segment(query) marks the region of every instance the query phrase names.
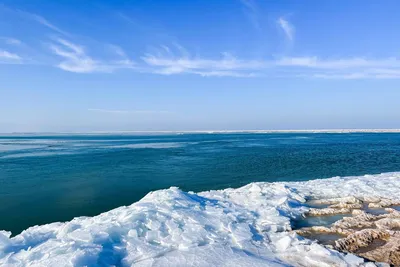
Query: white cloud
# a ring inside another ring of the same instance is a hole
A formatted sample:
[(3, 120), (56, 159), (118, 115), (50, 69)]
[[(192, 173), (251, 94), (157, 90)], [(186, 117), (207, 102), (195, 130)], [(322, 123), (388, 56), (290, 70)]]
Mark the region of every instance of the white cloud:
[(0, 50), (0, 60), (13, 61), (13, 62), (17, 61), (17, 62), (22, 60), (22, 57), (14, 53), (9, 52), (4, 50)]
[(291, 25), (289, 21), (282, 17), (280, 17), (277, 21), (278, 24), (284, 32), (288, 40), (293, 41), (294, 37), (294, 30), (295, 32), (293, 25)]
[(21, 18), (35, 21), (40, 24), (50, 29), (66, 36), (69, 36), (70, 34), (64, 31), (56, 26), (50, 22), (45, 18), (44, 17), (34, 13), (28, 12), (24, 10), (9, 8), (7, 6), (3, 5), (0, 4), (0, 8), (16, 15), (20, 17)]
[(350, 73), (346, 74), (346, 73), (341, 74), (335, 73), (320, 73), (314, 74), (311, 76), (315, 78), (328, 79), (340, 79), (344, 80), (363, 79), (370, 77), (364, 73), (359, 73), (355, 72), (357, 73)]
[(127, 56), (125, 52), (121, 47), (116, 45), (111, 44), (109, 45), (108, 45), (112, 52), (121, 57), (126, 58)]
[[(266, 60), (262, 59), (241, 59), (228, 53), (222, 53), (219, 57), (211, 58), (205, 58), (198, 55), (192, 55), (186, 48), (176, 45), (171, 47), (163, 46), (141, 57), (142, 61), (137, 63), (128, 58), (124, 50), (116, 45), (107, 45), (115, 58), (105, 59), (102, 55), (94, 57), (89, 54), (87, 48), (81, 45), (62, 38), (56, 38), (48, 45), (53, 54), (60, 58), (56, 66), (65, 71), (79, 73), (113, 72), (119, 69), (130, 69), (137, 72), (167, 75), (182, 74), (191, 74), (206, 77), (255, 77), (259, 76), (280, 77), (308, 77), (324, 79), (400, 79), (400, 59), (394, 57), (388, 58), (367, 58), (359, 57), (337, 58), (320, 58), (316, 56), (292, 57), (284, 57)], [(18, 54), (0, 49), (0, 59), (3, 64), (23, 63), (22, 57)], [(123, 113), (127, 111), (119, 111)]]
[[(28, 19), (33, 20), (42, 25), (64, 36), (63, 38), (55, 38), (49, 46), (51, 52), (62, 59), (56, 66), (65, 71), (80, 73), (107, 72), (112, 72), (118, 69), (130, 69), (134, 67), (134, 62), (128, 58), (126, 54), (121, 47), (114, 45), (109, 46), (113, 51), (117, 57), (114, 59), (102, 59), (101, 56), (94, 58), (88, 54), (85, 47), (67, 40), (65, 38), (71, 39), (73, 35), (59, 28), (45, 18), (37, 14), (28, 12), (21, 10), (16, 10), (8, 9), (22, 17)], [(11, 38), (3, 39), (10, 44), (15, 44), (13, 45), (21, 44), (21, 41)], [(49, 62), (40, 62), (43, 64), (49, 64)], [(106, 45), (102, 44), (100, 45), (104, 46)], [(49, 58), (45, 56), (44, 58)]]
[(0, 37), (0, 41), (1, 40), (5, 43), (9, 45), (18, 46), (22, 44), (23, 43), (19, 40), (14, 38), (6, 37)]
[(400, 79), (400, 68), (396, 68), (398, 69), (367, 69), (357, 72), (331, 72), (313, 74), (315, 78), (330, 79)]
[(400, 60), (396, 58), (376, 59), (371, 59), (356, 57), (351, 58), (331, 59), (322, 59), (315, 57), (284, 57), (278, 60), (276, 64), (280, 66), (299, 67), (313, 68), (328, 69), (347, 69), (352, 68), (383, 67), (400, 67)]
[(282, 58), (276, 61), (276, 65), (282, 68), (283, 67), (288, 68), (294, 72), (301, 73), (301, 76), (306, 76), (325, 79), (400, 79), (400, 59), (394, 58), (375, 59), (355, 57), (351, 58), (329, 59), (321, 59), (317, 57), (294, 57), (292, 58)]
[(58, 45), (54, 44), (53, 43), (50, 47), (54, 54), (55, 54), (65, 59), (57, 65), (58, 67), (66, 71), (77, 72), (92, 72), (98, 70), (99, 67), (97, 62), (85, 54), (83, 47), (73, 44), (63, 39), (57, 38)]
[(211, 59), (197, 57), (193, 57), (189, 55), (181, 56), (174, 56), (170, 49), (164, 47), (163, 50), (168, 52), (166, 56), (161, 53), (145, 55), (142, 59), (150, 69), (149, 71), (154, 73), (168, 75), (188, 73), (207, 77), (209, 76), (251, 77), (262, 76), (285, 77), (308, 77), (329, 79), (369, 79), (373, 78), (380, 79), (389, 79), (400, 78), (400, 60), (396, 58), (375, 59), (356, 57), (332, 59), (324, 59), (317, 57), (285, 57), (268, 60), (244, 60), (236, 58), (229, 54), (223, 54), (221, 58)]
[(48, 21), (48, 20), (41, 16), (33, 13), (31, 13), (24, 11), (19, 11), (23, 14), (29, 18), (30, 18), (41, 24), (46, 27), (61, 34), (66, 36), (70, 36), (70, 34), (63, 30), (57, 27)]
[(88, 109), (88, 111), (95, 112), (105, 113), (116, 114), (157, 114), (164, 113), (162, 114), (168, 113), (172, 113), (168, 111), (150, 110), (118, 110), (102, 109), (90, 108), (92, 109)]
[[(324, 79), (400, 79), (400, 59), (394, 57), (382, 58), (351, 57), (337, 58), (323, 58), (316, 56), (305, 56), (270, 58), (261, 58), (245, 59), (234, 56), (228, 53), (222, 53), (218, 56), (205, 58), (197, 54), (193, 54), (188, 50), (178, 44), (167, 46), (163, 45), (153, 51), (142, 56), (141, 61), (133, 62), (128, 56), (130, 51), (125, 51), (118, 45), (101, 43), (96, 45), (106, 49), (96, 49), (97, 52), (104, 51), (109, 54), (93, 54), (92, 46), (85, 46), (75, 41), (90, 40), (90, 36), (78, 38), (61, 29), (42, 16), (24, 11), (6, 8), (1, 6), (13, 14), (30, 22), (34, 21), (53, 31), (63, 38), (53, 38), (48, 45), (52, 55), (45, 54), (40, 50), (23, 41), (9, 37), (0, 37), (0, 43), (7, 47), (7, 51), (0, 49), (0, 63), (6, 64), (27, 63), (31, 64), (36, 63), (46, 65), (53, 65), (65, 71), (80, 73), (111, 72), (121, 69), (130, 69), (136, 72), (145, 72), (165, 75), (184, 74), (190, 74), (208, 77), (253, 77), (258, 76), (281, 77), (310, 77)], [(260, 11), (255, 0), (239, 0), (242, 4), (246, 13), (256, 28), (260, 28)], [(288, 40), (292, 42), (295, 36), (295, 28), (286, 17), (279, 17), (276, 22)], [(108, 112), (121, 113), (132, 112), (118, 110)], [(122, 18), (129, 19), (126, 15), (121, 14)], [(53, 64), (55, 55), (57, 63)], [(146, 111), (133, 111), (137, 113)]]
[(70, 72), (82, 73), (105, 72), (112, 72), (117, 69), (129, 68), (133, 68), (134, 64), (132, 61), (127, 58), (115, 60), (105, 60), (95, 59), (89, 56), (86, 52), (84, 47), (73, 43), (64, 39), (58, 38), (50, 46), (51, 51), (56, 55), (64, 59), (56, 65), (61, 69)]
[(246, 76), (253, 70), (259, 70), (265, 67), (264, 62), (255, 60), (240, 60), (227, 53), (223, 53), (221, 57), (217, 59), (207, 59), (191, 56), (186, 52), (182, 55), (173, 55), (170, 48), (162, 45), (162, 50), (167, 52), (167, 54), (161, 52), (154, 54), (147, 54), (141, 58), (151, 69), (151, 71), (155, 73), (168, 75), (182, 73), (192, 73), (204, 76)]
[(259, 75), (257, 73), (247, 72), (244, 73), (236, 71), (206, 71), (204, 72), (200, 71), (196, 71), (191, 73), (196, 74), (197, 74), (204, 77), (243, 77), (241, 78), (248, 77), (255, 77)]
[(260, 30), (261, 28), (260, 22), (259, 19), (258, 8), (254, 0), (240, 0), (240, 1), (243, 5), (245, 8), (245, 12), (250, 21), (257, 30)]

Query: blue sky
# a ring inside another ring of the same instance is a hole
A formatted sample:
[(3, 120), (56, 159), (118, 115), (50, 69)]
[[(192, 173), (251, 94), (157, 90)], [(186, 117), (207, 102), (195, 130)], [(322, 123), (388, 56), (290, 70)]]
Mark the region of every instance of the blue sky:
[(152, 130), (296, 129), (351, 128), (400, 128), (400, 36), (396, 29), (400, 29), (399, 1), (391, 0), (382, 2), (369, 0), (359, 1), (306, 1), (219, 0), (163, 1), (159, 0), (115, 1), (39, 0), (35, 1), (3, 0), (0, 9), (0, 132), (27, 131), (97, 131)]

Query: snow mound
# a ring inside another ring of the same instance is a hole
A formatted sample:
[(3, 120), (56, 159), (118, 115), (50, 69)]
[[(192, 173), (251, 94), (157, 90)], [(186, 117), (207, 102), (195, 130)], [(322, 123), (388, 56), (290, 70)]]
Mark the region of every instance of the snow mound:
[(395, 199), (400, 199), (400, 173), (387, 173), (385, 174), (315, 180), (304, 182), (272, 183), (253, 183), (237, 189), (228, 189), (198, 193), (184, 192), (175, 187), (150, 193), (137, 203), (112, 210), (94, 217), (79, 217), (65, 223), (55, 223), (32, 227), (11, 238), (11, 232), (0, 231), (0, 266), (7, 266), (320, 266), (376, 266), (350, 254), (346, 255), (329, 249), (302, 237), (291, 231), (290, 219), (300, 217), (307, 209), (304, 205), (306, 198), (332, 198), (348, 196), (362, 197), (389, 197)]

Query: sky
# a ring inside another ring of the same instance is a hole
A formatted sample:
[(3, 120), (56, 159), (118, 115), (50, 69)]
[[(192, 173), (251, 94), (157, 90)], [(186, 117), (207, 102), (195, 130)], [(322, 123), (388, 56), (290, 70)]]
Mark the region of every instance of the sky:
[(334, 1), (309, 0), (305, 1), (291, 0), (272, 1), (266, 0), (142, 0), (88, 1), (68, 0), (50, 1), (2, 0), (0, 4), (0, 132), (46, 132), (232, 130), (380, 128), (400, 128), (400, 15), (400, 2), (396, 0), (376, 1), (370, 0)]

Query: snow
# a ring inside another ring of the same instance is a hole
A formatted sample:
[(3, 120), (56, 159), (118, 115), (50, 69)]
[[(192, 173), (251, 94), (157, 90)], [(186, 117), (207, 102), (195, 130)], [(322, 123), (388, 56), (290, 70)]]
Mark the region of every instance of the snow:
[(291, 228), (290, 219), (298, 217), (307, 210), (303, 203), (309, 198), (331, 198), (348, 196), (400, 198), (400, 172), (354, 177), (340, 177), (302, 182), (268, 183), (253, 183), (237, 189), (228, 189), (198, 193), (184, 192), (175, 187), (150, 193), (137, 203), (112, 210), (94, 217), (79, 217), (64, 223), (55, 223), (32, 227), (11, 238), (11, 232), (0, 231), (0, 266), (7, 266), (244, 266), (376, 266), (354, 255), (341, 253), (329, 249), (289, 231)]

